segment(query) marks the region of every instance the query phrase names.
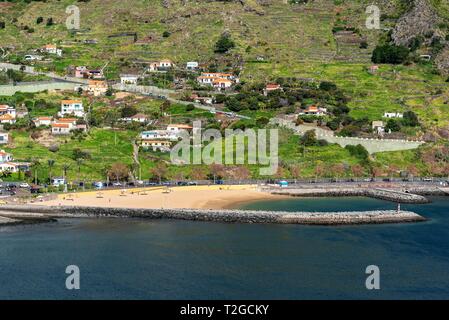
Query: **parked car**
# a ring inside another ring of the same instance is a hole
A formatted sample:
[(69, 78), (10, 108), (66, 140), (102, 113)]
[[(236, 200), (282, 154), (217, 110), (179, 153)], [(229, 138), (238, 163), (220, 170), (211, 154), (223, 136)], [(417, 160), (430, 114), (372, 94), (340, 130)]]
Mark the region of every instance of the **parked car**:
[(28, 183), (24, 182), (22, 183), (20, 183), (19, 186), (21, 188), (30, 188), (30, 185)]
[(115, 182), (111, 185), (118, 187), (122, 186), (122, 183), (118, 182)]
[(193, 181), (190, 181), (186, 184), (191, 185), (197, 185), (197, 182)]
[(92, 184), (95, 189), (101, 189), (105, 187), (105, 186), (103, 182), (93, 182)]
[(189, 184), (187, 182), (183, 181), (178, 181), (177, 185), (180, 186), (186, 186)]

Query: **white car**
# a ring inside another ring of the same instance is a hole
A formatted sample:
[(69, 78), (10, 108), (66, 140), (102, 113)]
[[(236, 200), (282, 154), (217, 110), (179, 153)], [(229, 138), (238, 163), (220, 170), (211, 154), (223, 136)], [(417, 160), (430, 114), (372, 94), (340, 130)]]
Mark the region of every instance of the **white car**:
[(30, 188), (30, 185), (27, 183), (20, 183), (19, 186), (21, 188)]

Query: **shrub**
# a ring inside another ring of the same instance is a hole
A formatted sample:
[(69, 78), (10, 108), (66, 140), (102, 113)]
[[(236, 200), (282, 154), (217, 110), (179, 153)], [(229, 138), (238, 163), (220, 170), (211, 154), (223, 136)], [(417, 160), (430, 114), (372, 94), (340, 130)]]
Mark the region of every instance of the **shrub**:
[(215, 50), (213, 50), (217, 53), (225, 53), (229, 51), (231, 49), (235, 47), (235, 44), (229, 35), (223, 34), (216, 43), (215, 46)]
[(375, 63), (381, 63), (400, 64), (404, 62), (407, 58), (409, 54), (409, 50), (403, 46), (388, 45), (378, 46), (374, 49), (372, 56), (372, 61)]

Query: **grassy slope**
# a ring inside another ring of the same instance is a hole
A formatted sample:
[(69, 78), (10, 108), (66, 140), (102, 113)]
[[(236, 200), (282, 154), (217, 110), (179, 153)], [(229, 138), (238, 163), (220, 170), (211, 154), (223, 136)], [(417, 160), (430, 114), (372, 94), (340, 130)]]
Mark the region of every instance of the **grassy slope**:
[[(138, 67), (133, 61), (169, 58), (181, 65), (188, 60), (208, 61), (214, 58), (213, 45), (223, 30), (228, 30), (237, 44), (230, 55), (243, 57), (244, 65), (242, 79), (248, 81), (268, 80), (277, 76), (292, 76), (334, 81), (352, 97), (350, 105), (352, 116), (378, 119), (386, 111), (402, 111), (411, 109), (418, 113), (427, 125), (449, 126), (448, 112), (449, 89), (440, 76), (433, 74), (430, 65), (400, 66), (395, 67), (384, 65), (376, 76), (366, 72), (366, 67), (370, 65), (369, 54), (377, 42), (380, 32), (364, 29), (365, 17), (364, 10), (369, 1), (355, 0), (337, 1), (317, 0), (304, 6), (290, 6), (280, 3), (258, 8), (266, 11), (263, 16), (247, 11), (238, 3), (190, 2), (184, 8), (179, 1), (173, 0), (171, 9), (164, 9), (158, 0), (134, 0), (126, 2), (92, 0), (87, 3), (77, 3), (81, 10), (81, 29), (91, 29), (74, 37), (65, 28), (65, 7), (73, 1), (60, 1), (34, 2), (28, 5), (16, 4), (8, 9), (0, 9), (6, 16), (18, 18), (18, 23), (33, 27), (36, 32), (29, 34), (8, 24), (5, 30), (0, 31), (0, 39), (2, 43), (13, 45), (23, 53), (47, 43), (56, 42), (63, 46), (65, 52), (64, 57), (56, 61), (56, 70), (61, 71), (68, 65), (86, 65), (98, 67), (110, 62), (106, 71), (108, 77), (116, 77), (120, 69)], [(90, 149), (94, 156), (84, 171), (96, 178), (101, 176), (98, 160), (103, 158), (98, 146), (106, 147), (105, 156), (107, 164), (119, 159), (129, 164), (131, 160), (129, 138), (136, 133), (120, 133), (124, 154), (106, 151), (114, 146), (110, 134), (96, 129), (87, 140), (81, 143), (70, 141), (56, 155), (33, 143), (32, 150), (25, 144), (29, 143), (25, 133), (16, 133), (16, 141), (23, 139), (23, 147), (18, 147), (13, 151), (18, 159), (27, 159), (29, 154), (41, 155), (42, 159), (55, 158), (58, 166), (68, 160), (71, 148), (78, 147)], [(302, 157), (296, 143), (294, 136), (280, 146), (281, 159), (303, 163), (305, 172), (310, 174), (314, 163), (318, 160), (331, 163), (344, 162), (352, 164), (357, 162), (345, 150), (335, 146), (316, 148)], [(368, 38), (369, 48), (364, 50), (355, 45), (335, 40), (331, 30), (339, 16), (345, 25), (358, 27), (363, 37)], [(125, 31), (136, 31), (140, 38), (152, 34), (156, 40), (150, 44), (141, 46), (130, 43), (130, 39), (108, 39), (106, 35)], [(378, 161), (383, 164), (393, 163), (400, 165), (407, 159), (414, 161), (412, 152), (386, 153), (378, 156)], [(388, 6), (380, 5), (382, 13), (398, 15), (398, 1), (387, 1)], [(35, 24), (37, 16), (52, 17), (57, 24), (51, 27)], [(444, 1), (432, 0), (444, 17), (448, 14), (448, 4)], [(77, 44), (78, 40), (97, 38), (100, 44), (91, 46)], [(144, 177), (153, 162), (141, 157)], [(158, 103), (150, 103), (144, 110), (157, 113)], [(258, 56), (264, 56), (265, 63), (252, 62)], [(161, 33), (166, 30), (171, 32), (170, 38), (162, 38)], [(171, 114), (182, 114), (182, 110), (172, 107)], [(389, 26), (392, 22), (384, 21), (384, 25)]]

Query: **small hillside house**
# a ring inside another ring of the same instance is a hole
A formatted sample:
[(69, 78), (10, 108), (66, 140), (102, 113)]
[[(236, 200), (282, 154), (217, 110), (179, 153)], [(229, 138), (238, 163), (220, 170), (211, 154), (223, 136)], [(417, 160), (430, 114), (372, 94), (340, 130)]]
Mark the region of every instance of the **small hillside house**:
[(191, 62), (187, 62), (186, 67), (187, 70), (196, 70), (200, 67), (199, 66), (198, 62), (193, 62), (193, 61)]
[(0, 132), (0, 144), (7, 144), (9, 141), (9, 134), (5, 132)]
[(34, 123), (36, 127), (45, 126), (50, 126), (52, 122), (52, 117), (47, 117), (41, 116), (43, 117), (38, 117), (33, 120)]
[(88, 84), (87, 91), (95, 96), (100, 96), (106, 94), (107, 90), (108, 90), (108, 86), (106, 81), (98, 80), (89, 80)]
[(166, 140), (151, 140), (143, 139), (141, 142), (141, 147), (145, 149), (151, 149), (154, 151), (159, 151), (166, 152), (170, 151), (171, 143), (170, 141)]
[(385, 130), (384, 124), (383, 121), (373, 121), (372, 124), (372, 128), (377, 134), (382, 135), (384, 134)]
[(79, 100), (62, 100), (61, 103), (61, 110), (59, 114), (61, 116), (68, 115), (72, 115), (72, 114), (77, 117), (84, 117), (85, 113), (84, 112), (83, 103)]
[(57, 48), (57, 46), (52, 44), (47, 44), (42, 48), (44, 52), (51, 54), (54, 54), (58, 56), (62, 56), (62, 50)]
[(137, 85), (138, 77), (137, 75), (127, 74), (123, 74), (121, 75), (120, 76), (120, 80), (121, 84), (130, 85)]

